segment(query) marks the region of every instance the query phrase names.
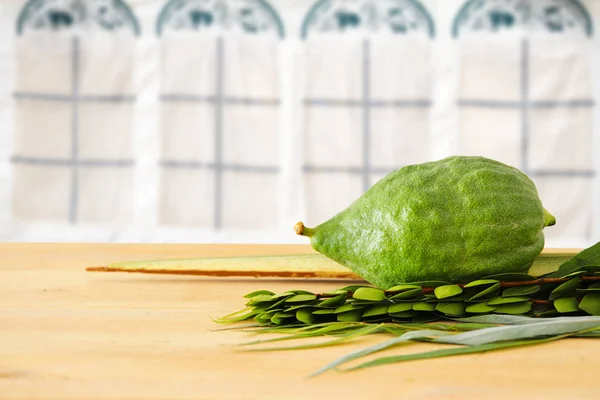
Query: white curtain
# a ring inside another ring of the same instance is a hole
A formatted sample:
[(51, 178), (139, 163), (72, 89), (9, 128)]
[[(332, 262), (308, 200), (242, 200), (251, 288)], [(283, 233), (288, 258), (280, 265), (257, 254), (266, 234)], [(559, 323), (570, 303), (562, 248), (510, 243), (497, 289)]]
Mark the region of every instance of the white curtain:
[(18, 241), (265, 242), (306, 242), (294, 235), (292, 228), (297, 219), (314, 226), (342, 210), (385, 174), (400, 167), (457, 154), (489, 156), (522, 169), (534, 179), (546, 208), (557, 217), (557, 225), (546, 230), (548, 247), (586, 246), (599, 241), (598, 156), (599, 152), (598, 71), (600, 3), (590, 0), (225, 0), (120, 1), (10, 0), (0, 2), (0, 240)]

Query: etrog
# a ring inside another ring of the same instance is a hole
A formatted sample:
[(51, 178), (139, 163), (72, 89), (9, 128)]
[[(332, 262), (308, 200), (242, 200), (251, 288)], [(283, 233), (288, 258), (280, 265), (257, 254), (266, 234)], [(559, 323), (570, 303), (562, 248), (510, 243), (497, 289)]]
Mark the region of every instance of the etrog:
[(315, 228), (307, 228), (301, 223), (296, 224), (296, 233), (310, 237), (312, 248), (350, 269), (371, 283), (382, 288), (388, 288), (401, 283), (431, 280), (441, 280), (457, 283), (470, 281), (488, 275), (505, 272), (527, 272), (544, 247), (543, 227), (555, 225), (555, 218), (543, 207), (535, 185), (528, 176), (516, 168), (484, 157), (454, 156), (437, 161), (403, 167), (391, 173), (375, 184), (347, 208)]

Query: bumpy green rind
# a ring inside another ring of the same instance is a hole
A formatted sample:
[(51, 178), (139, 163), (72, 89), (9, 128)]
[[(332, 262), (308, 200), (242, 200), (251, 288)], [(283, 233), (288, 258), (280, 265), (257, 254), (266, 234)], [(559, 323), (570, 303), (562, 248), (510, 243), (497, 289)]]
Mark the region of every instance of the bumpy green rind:
[(310, 230), (311, 244), (314, 249), (350, 269), (371, 283), (382, 288), (388, 288), (401, 283), (428, 280), (443, 280), (456, 283), (465, 282), (488, 275), (505, 272), (527, 272), (544, 247), (543, 227), (555, 224), (555, 218), (544, 209), (534, 183), (518, 169), (484, 157), (453, 156), (439, 161), (407, 166), (391, 173), (374, 185), (346, 209), (325, 222)]

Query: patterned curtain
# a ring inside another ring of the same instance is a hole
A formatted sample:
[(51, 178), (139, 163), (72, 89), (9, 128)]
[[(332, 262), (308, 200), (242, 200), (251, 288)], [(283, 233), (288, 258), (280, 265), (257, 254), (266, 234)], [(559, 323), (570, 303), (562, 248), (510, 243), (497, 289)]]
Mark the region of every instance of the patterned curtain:
[(342, 210), (387, 173), (403, 166), (457, 154), (489, 156), (522, 169), (535, 181), (545, 206), (557, 217), (557, 225), (546, 230), (548, 247), (587, 246), (600, 240), (598, 163), (600, 124), (597, 102), (600, 91), (596, 72), (600, 66), (596, 30), (600, 2), (589, 0), (4, 0), (0, 4), (0, 240), (65, 241), (306, 242), (292, 233), (297, 219), (314, 226)]

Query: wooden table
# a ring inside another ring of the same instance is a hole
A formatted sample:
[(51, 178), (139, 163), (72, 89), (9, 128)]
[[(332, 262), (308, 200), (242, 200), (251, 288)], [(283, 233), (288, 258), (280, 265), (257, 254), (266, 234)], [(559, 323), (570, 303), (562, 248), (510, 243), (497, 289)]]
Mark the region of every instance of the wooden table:
[[(404, 363), (347, 373), (331, 372), (307, 381), (307, 375), (339, 356), (383, 338), (366, 338), (351, 345), (301, 351), (253, 353), (241, 351), (232, 345), (254, 338), (250, 333), (210, 330), (219, 327), (209, 319), (242, 308), (244, 293), (265, 287), (276, 292), (297, 288), (319, 291), (340, 287), (341, 282), (328, 282), (216, 278), (85, 272), (84, 267), (128, 260), (233, 255), (301, 253), (313, 252), (309, 246), (190, 245), (49, 244), (5, 244), (0, 245), (0, 399), (40, 398), (151, 399), (455, 399), (462, 398), (485, 399), (600, 399), (600, 340), (572, 339), (527, 348), (477, 355)], [(420, 344), (395, 349), (396, 354), (434, 348), (434, 345)]]

